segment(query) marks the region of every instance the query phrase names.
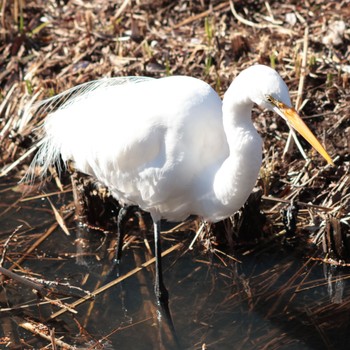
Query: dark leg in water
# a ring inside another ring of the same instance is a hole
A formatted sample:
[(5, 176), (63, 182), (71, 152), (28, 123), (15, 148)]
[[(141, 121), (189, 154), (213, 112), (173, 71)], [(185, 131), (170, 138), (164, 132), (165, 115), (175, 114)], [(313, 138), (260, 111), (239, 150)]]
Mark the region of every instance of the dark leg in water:
[(109, 282), (119, 276), (119, 267), (121, 259), (122, 252), (123, 240), (125, 233), (125, 226), (127, 222), (135, 212), (138, 213), (140, 209), (136, 206), (123, 206), (119, 211), (117, 219), (117, 239), (115, 255), (113, 259), (112, 265), (105, 279), (104, 284)]
[(160, 226), (160, 221), (156, 221), (154, 224), (155, 253), (156, 260), (155, 263), (156, 272), (155, 283), (155, 293), (157, 301), (158, 307), (158, 319), (161, 327), (164, 329), (165, 323), (170, 331), (176, 350), (181, 348), (177, 337), (174, 325), (172, 319), (169, 307), (169, 295), (163, 281), (162, 266), (162, 255), (160, 236), (161, 229)]
[(157, 301), (158, 304), (162, 306), (162, 305), (166, 305), (168, 308), (168, 292), (164, 285), (163, 281), (162, 268), (162, 259), (161, 255), (162, 251), (161, 249), (160, 232), (160, 221), (158, 221), (154, 223), (154, 230), (155, 250), (156, 266), (155, 289), (155, 293)]
[(117, 221), (117, 241), (116, 252), (113, 264), (117, 264), (120, 262), (122, 253), (123, 240), (125, 232), (125, 225), (127, 222), (135, 212), (139, 210), (140, 209), (136, 206), (125, 206), (120, 209), (120, 210), (118, 214)]

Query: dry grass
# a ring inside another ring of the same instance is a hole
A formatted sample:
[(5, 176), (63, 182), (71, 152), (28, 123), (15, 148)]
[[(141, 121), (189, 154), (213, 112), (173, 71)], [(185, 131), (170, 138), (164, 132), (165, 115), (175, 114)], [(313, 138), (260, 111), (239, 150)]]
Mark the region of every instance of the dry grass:
[[(22, 119), (23, 111), (36, 101), (63, 91), (78, 84), (103, 77), (137, 75), (160, 77), (171, 74), (195, 76), (208, 82), (222, 95), (238, 72), (255, 63), (269, 64), (278, 70), (290, 88), (292, 99), (309, 126), (322, 141), (335, 161), (335, 167), (329, 166), (302, 141), (308, 160), (304, 159), (291, 141), (285, 152), (288, 128), (276, 115), (254, 110), (255, 124), (265, 141), (263, 165), (258, 184), (263, 193), (262, 208), (267, 219), (262, 230), (264, 234), (263, 245), (280, 238), (294, 236), (319, 245), (326, 254), (317, 254), (313, 258), (332, 264), (345, 265), (350, 259), (349, 225), (350, 221), (350, 90), (349, 82), (350, 62), (349, 1), (309, 1), (297, 6), (290, 0), (281, 5), (278, 1), (249, 1), (233, 3), (229, 1), (123, 1), (113, 2), (105, 0), (92, 1), (64, 0), (8, 1), (2, 0), (0, 24), (0, 175), (3, 182), (0, 189), (1, 196), (6, 195), (13, 182), (22, 177), (35, 151), (35, 136), (33, 131), (41, 122), (44, 116), (36, 115), (27, 120)], [(225, 223), (225, 229), (230, 233), (228, 240), (232, 240), (231, 231), (248, 224), (236, 216), (233, 227)], [(18, 197), (9, 208), (17, 208), (20, 204)], [(298, 203), (298, 210), (290, 210), (287, 205)], [(9, 210), (5, 205), (0, 214), (4, 218)], [(2, 231), (4, 241), (13, 230)], [(254, 251), (253, 247), (243, 249), (246, 253)], [(18, 267), (22, 260), (10, 263)], [(56, 337), (52, 335), (48, 337), (54, 344)], [(288, 214), (293, 223), (286, 222)], [(66, 184), (62, 190), (70, 190)], [(25, 257), (33, 251), (28, 250)]]

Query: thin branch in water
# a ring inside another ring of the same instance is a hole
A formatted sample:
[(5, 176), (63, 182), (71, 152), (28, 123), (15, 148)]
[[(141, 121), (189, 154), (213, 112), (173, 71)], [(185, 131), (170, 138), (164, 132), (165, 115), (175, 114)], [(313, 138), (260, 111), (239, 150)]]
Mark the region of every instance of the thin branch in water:
[(12, 239), (17, 233), (20, 228), (22, 228), (23, 225), (19, 225), (9, 236), (5, 242), (3, 247), (3, 251), (1, 257), (0, 263), (0, 267), (2, 267), (5, 260), (6, 254), (9, 247), (9, 244)]

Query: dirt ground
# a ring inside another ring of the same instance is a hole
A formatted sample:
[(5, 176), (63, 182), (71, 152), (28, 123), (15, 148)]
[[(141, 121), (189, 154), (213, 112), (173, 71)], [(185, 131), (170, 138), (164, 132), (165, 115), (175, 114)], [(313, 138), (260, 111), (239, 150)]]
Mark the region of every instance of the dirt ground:
[[(274, 114), (254, 108), (253, 115), (255, 125), (264, 140), (263, 163), (257, 186), (262, 191), (261, 208), (264, 218), (260, 226), (263, 242), (297, 237), (316, 247), (317, 252), (314, 259), (329, 265), (347, 267), (350, 260), (350, 23), (350, 1), (284, 1), (215, 1), (199, 0), (195, 1), (127, 0), (122, 1), (38, 0), (0, 0), (0, 217), (6, 218), (10, 207), (15, 208), (20, 199), (12, 201), (10, 192), (24, 193), (28, 196), (41, 195), (42, 187), (34, 186), (30, 190), (27, 184), (16, 185), (26, 171), (35, 152), (35, 131), (45, 116), (39, 113), (24, 120), (24, 111), (36, 102), (82, 83), (104, 77), (127, 76), (141, 76), (162, 77), (168, 75), (190, 75), (206, 81), (222, 96), (235, 76), (245, 68), (257, 63), (268, 65), (276, 69), (284, 79), (290, 90), (293, 103), (310, 128), (322, 142), (334, 161), (334, 167), (327, 164), (307, 143), (300, 139), (306, 155), (306, 160), (293, 142), (289, 142), (289, 129), (283, 120)], [(21, 262), (6, 259), (6, 249), (12, 245), (11, 239), (25, 228), (14, 229), (6, 226), (1, 231), (2, 267)], [(249, 223), (236, 217), (226, 223), (226, 241), (232, 242), (232, 232)], [(52, 180), (52, 191), (70, 192), (70, 182), (63, 183), (63, 188), (56, 188)], [(64, 211), (60, 210), (56, 216), (59, 226), (63, 226)], [(289, 214), (294, 222), (291, 227), (287, 222)], [(297, 205), (298, 210), (291, 210), (291, 205)], [(29, 248), (23, 243), (23, 253)], [(52, 335), (52, 344), (58, 340)]]

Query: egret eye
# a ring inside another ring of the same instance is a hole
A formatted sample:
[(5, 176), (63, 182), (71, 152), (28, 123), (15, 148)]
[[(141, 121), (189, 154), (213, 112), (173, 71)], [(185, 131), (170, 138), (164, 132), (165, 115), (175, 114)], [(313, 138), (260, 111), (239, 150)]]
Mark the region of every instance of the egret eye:
[(276, 99), (270, 95), (265, 95), (266, 100), (274, 106), (280, 109), (286, 108), (287, 106), (282, 102)]
[(279, 101), (270, 95), (265, 95), (266, 100), (273, 105), (280, 108), (280, 106), (281, 108), (283, 104)]
[(269, 95), (265, 95), (265, 97), (268, 102), (273, 104), (273, 100), (272, 96)]

